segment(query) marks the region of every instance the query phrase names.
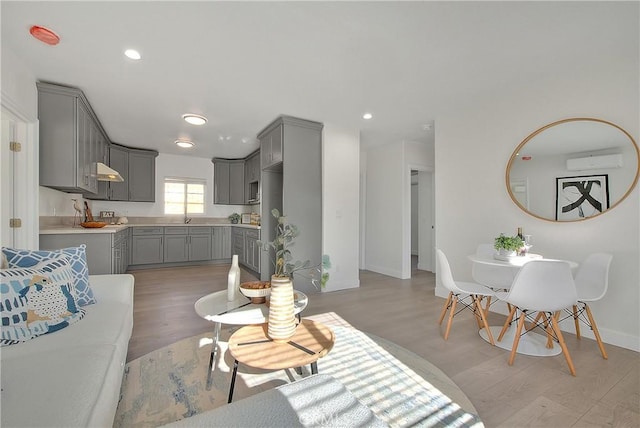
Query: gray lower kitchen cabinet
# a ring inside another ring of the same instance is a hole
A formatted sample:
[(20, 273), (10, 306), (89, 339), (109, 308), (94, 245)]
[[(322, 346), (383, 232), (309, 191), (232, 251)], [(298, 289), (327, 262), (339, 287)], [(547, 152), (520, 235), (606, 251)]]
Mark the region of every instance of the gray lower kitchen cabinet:
[(165, 235), (164, 250), (164, 263), (181, 262), (188, 261), (188, 235)]
[(93, 233), (53, 234), (41, 234), (39, 238), (40, 249), (49, 250), (78, 246), (82, 244), (86, 244), (86, 251), (89, 274), (95, 275), (100, 274), (107, 274), (124, 273), (128, 266), (127, 260), (128, 244), (128, 234), (127, 229), (116, 233)]
[(260, 238), (260, 231), (256, 230), (245, 230), (245, 261), (245, 265), (256, 272), (260, 272), (260, 249), (257, 242)]
[(223, 227), (214, 226), (212, 229), (212, 259), (215, 260), (230, 259), (232, 255), (231, 236), (231, 227)]
[(164, 259), (164, 232), (163, 227), (133, 227), (131, 241), (131, 265), (150, 264), (156, 264), (163, 263)]
[(119, 231), (114, 234), (113, 245), (112, 273), (119, 274), (125, 273), (129, 265), (129, 228)]
[(240, 264), (260, 274), (261, 261), (261, 251), (257, 243), (260, 238), (260, 230), (248, 229), (237, 227), (232, 227), (232, 255), (238, 255), (238, 260)]
[(195, 226), (191, 227), (181, 226), (164, 227), (165, 238), (164, 249), (164, 263), (191, 261), (204, 261), (212, 259), (212, 244), (211, 227), (205, 226)]
[(236, 227), (232, 227), (231, 237), (232, 239), (232, 255), (237, 255), (239, 263), (244, 264), (245, 262), (245, 238), (244, 229)]

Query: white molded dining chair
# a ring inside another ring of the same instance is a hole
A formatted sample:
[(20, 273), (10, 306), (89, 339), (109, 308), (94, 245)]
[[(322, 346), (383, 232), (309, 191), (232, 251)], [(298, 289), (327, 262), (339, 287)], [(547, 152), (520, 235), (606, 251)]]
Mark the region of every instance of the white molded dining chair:
[[(472, 277), (475, 282), (493, 289), (509, 289), (514, 279), (516, 270), (511, 270), (501, 266), (494, 266), (481, 263), (472, 263)], [(476, 256), (492, 259), (496, 253), (496, 251), (493, 244), (479, 244), (476, 250)]]
[(559, 312), (566, 308), (571, 307), (577, 303), (577, 293), (569, 262), (556, 260), (534, 260), (527, 263), (521, 268), (508, 292), (495, 292), (498, 298), (510, 304), (512, 308), (499, 336), (499, 342), (513, 320), (517, 320), (516, 331), (508, 363), (513, 364), (526, 317), (532, 318), (532, 314), (538, 313), (534, 321), (535, 326), (527, 329), (527, 331), (539, 326), (538, 321), (541, 317), (548, 339), (553, 339), (559, 343), (571, 373), (575, 377), (575, 369), (558, 324), (557, 316)]
[[(592, 329), (603, 358), (608, 359), (607, 355), (594, 318), (589, 306), (587, 302), (592, 302), (602, 299), (606, 293), (608, 288), (608, 279), (610, 266), (613, 256), (606, 253), (595, 253), (588, 256), (581, 264), (575, 276), (575, 283), (577, 291), (577, 304), (572, 307), (572, 316), (574, 320), (577, 338), (581, 339), (579, 321), (583, 322)], [(585, 319), (584, 313), (588, 318)]]
[[(492, 290), (479, 284), (468, 282), (455, 281), (452, 274), (446, 255), (439, 249), (437, 249), (437, 273), (440, 277), (443, 286), (449, 290), (449, 295), (443, 307), (439, 320), (439, 325), (441, 325), (447, 311), (450, 311), (446, 328), (443, 339), (447, 340), (449, 335), (453, 319), (455, 315), (466, 308), (471, 310), (474, 314), (479, 328), (485, 328), (491, 344), (495, 345), (494, 339), (486, 319), (487, 313), (487, 308), (482, 308), (482, 300), (485, 296), (489, 298), (494, 295)], [(456, 312), (456, 308), (459, 302), (463, 307)], [(470, 298), (471, 302), (466, 301)]]

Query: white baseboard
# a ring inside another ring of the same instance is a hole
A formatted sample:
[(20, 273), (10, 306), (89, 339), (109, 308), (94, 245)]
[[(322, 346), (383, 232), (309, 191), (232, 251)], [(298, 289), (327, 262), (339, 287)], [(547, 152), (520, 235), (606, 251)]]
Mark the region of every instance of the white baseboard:
[(359, 279), (357, 278), (353, 280), (340, 280), (338, 281), (330, 279), (329, 280), (326, 285), (322, 290), (322, 292), (329, 292), (342, 290), (356, 288), (360, 287)]
[(372, 265), (368, 265), (364, 268), (367, 270), (385, 275), (400, 279), (405, 279), (407, 278), (403, 278), (402, 271), (392, 270), (394, 269), (389, 269), (385, 267), (376, 266)]

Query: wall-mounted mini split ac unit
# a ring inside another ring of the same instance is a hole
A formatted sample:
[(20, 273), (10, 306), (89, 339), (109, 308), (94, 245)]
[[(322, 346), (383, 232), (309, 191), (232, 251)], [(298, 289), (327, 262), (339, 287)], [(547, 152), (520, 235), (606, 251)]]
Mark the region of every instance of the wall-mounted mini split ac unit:
[(567, 159), (566, 164), (567, 171), (576, 171), (597, 169), (618, 168), (622, 167), (623, 163), (621, 154), (614, 154), (610, 155), (605, 155), (593, 156), (571, 159)]

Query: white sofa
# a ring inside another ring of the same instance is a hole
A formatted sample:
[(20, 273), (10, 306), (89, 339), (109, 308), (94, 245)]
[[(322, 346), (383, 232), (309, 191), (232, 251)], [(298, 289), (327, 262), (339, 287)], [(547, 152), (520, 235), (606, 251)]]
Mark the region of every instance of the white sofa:
[(85, 306), (86, 314), (82, 320), (59, 331), (41, 336), (24, 343), (1, 347), (1, 427), (112, 427), (118, 402), (129, 342), (133, 326), (133, 300), (134, 278), (130, 274), (119, 275), (90, 275), (90, 284), (98, 303)]

